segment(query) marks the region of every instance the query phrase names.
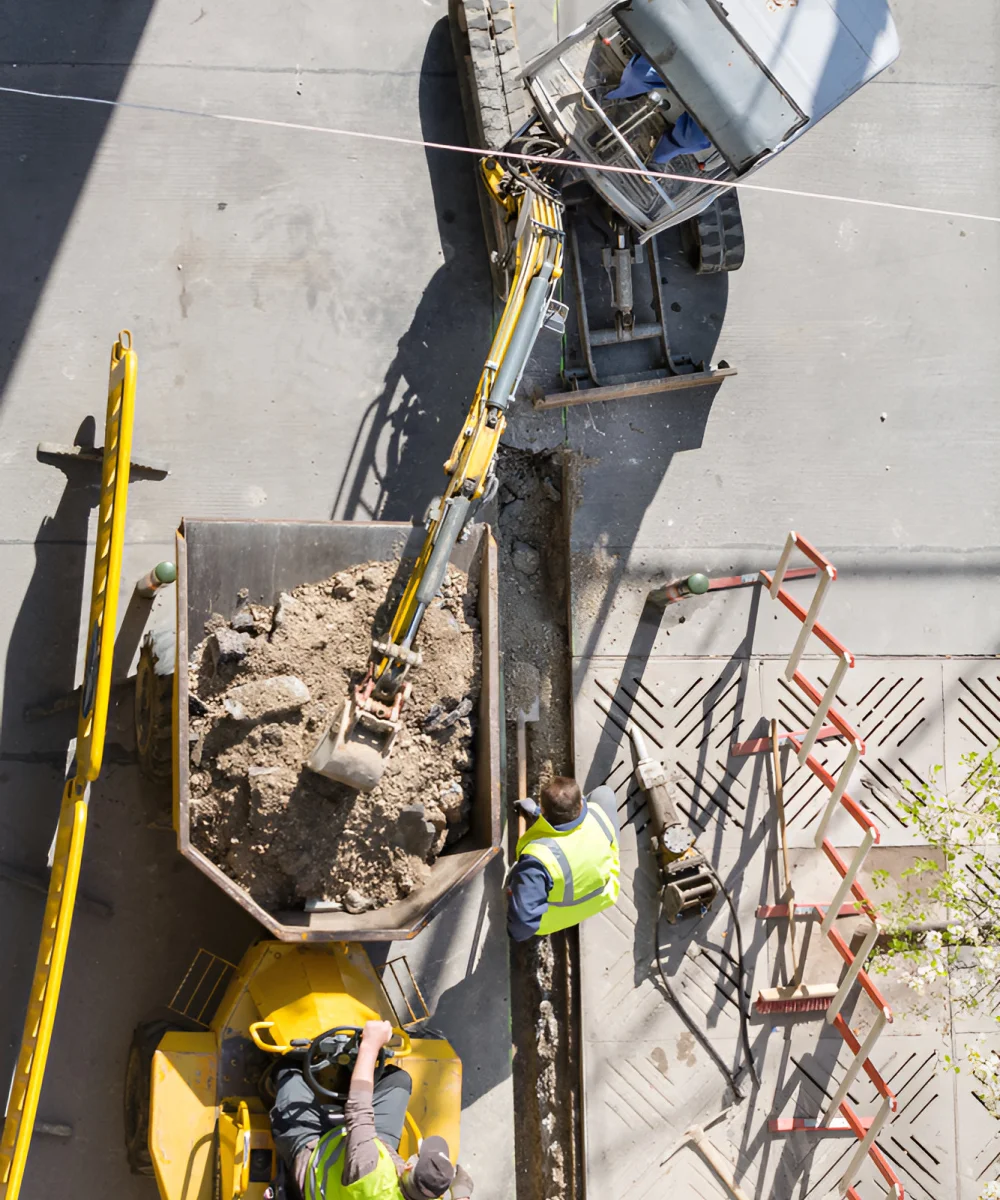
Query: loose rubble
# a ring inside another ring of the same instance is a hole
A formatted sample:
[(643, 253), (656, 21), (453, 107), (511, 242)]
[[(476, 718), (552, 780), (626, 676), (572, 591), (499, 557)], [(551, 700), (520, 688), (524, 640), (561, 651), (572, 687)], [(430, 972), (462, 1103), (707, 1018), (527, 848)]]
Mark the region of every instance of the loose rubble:
[(360, 913), (391, 903), (425, 883), (432, 861), (467, 832), (473, 786), (473, 743), (479, 697), (480, 639), (475, 582), (451, 567), (440, 594), (425, 616), (419, 639), (424, 664), (412, 672), (413, 693), (403, 712), (403, 725), (380, 785), (369, 794), (358, 793), (313, 772), (303, 765), (338, 707), (367, 667), (372, 634), (384, 635), (407, 574), (397, 561), (366, 563), (324, 581), (282, 592), (275, 604), (255, 603), (242, 591), (231, 620), (214, 613), (190, 664), (190, 763), (191, 825), (194, 844), (269, 911), (303, 907)]

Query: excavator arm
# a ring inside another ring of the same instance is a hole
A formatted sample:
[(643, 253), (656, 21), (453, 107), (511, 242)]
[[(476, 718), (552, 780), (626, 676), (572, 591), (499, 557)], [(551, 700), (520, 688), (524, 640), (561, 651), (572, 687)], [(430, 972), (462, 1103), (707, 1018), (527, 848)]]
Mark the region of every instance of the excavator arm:
[(308, 762), (312, 769), (364, 792), (377, 785), (400, 723), (400, 712), (409, 694), (408, 672), (421, 662), (415, 644), (423, 616), (441, 588), (453, 549), (481, 503), (493, 493), (496, 451), (506, 424), (506, 414), (542, 326), (554, 317), (560, 324), (563, 310), (554, 297), (562, 271), (563, 239), (562, 206), (558, 196), (532, 176), (516, 176), (492, 158), (481, 162), (482, 179), (493, 198), (504, 209), (511, 236), (507, 253), (513, 257), (514, 273), (507, 298), (471, 407), (444, 468), (449, 480), (443, 494), (428, 509), (424, 543), (398, 603), (386, 639), (374, 641), (368, 673), (339, 708)]

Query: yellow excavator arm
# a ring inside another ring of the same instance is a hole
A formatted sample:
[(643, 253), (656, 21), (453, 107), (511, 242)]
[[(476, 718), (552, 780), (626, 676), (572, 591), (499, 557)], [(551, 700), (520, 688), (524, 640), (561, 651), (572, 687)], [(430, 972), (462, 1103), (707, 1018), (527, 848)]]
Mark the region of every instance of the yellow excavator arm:
[(561, 200), (535, 178), (514, 175), (493, 158), (481, 162), (483, 181), (496, 202), (505, 210), (514, 269), (507, 299), (466, 420), (444, 467), (449, 480), (442, 496), (433, 502), (427, 514), (424, 544), (397, 606), (386, 639), (375, 642), (368, 673), (351, 698), (338, 711), (308, 763), (315, 770), (363, 791), (378, 783), (399, 724), (399, 712), (408, 695), (407, 672), (421, 660), (414, 646), (423, 615), (441, 588), (453, 548), (480, 504), (493, 493), (495, 455), (506, 424), (506, 415), (538, 335), (548, 319), (561, 324), (565, 310), (554, 297), (562, 273), (563, 231)]
[[(506, 424), (506, 412), (552, 302), (562, 270), (562, 205), (528, 189), (515, 201), (514, 220), (527, 215), (514, 247), (516, 258), (511, 288), (467, 417), (444, 469), (450, 479), (443, 495), (431, 508), (424, 545), (396, 610), (388, 637), (389, 650), (374, 663), (375, 696), (389, 698), (399, 690), (399, 679), (389, 677), (406, 665), (406, 660), (395, 655), (390, 647), (409, 649), (414, 640), (423, 612), (439, 591), (452, 550), (476, 505), (483, 497), (492, 478), (496, 452)], [(491, 187), (498, 169), (489, 170), (484, 163), (483, 173)]]

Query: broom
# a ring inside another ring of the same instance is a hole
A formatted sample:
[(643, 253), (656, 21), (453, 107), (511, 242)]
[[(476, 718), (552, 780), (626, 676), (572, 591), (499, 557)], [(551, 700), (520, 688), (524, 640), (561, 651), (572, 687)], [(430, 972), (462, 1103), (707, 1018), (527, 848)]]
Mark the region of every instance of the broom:
[(786, 817), (783, 799), (783, 782), (781, 769), (777, 720), (771, 719), (770, 732), (775, 792), (775, 801), (783, 861), (784, 891), (788, 920), (788, 938), (794, 970), (792, 984), (759, 990), (755, 1003), (755, 1011), (760, 1014), (812, 1013), (825, 1011), (838, 990), (838, 984), (824, 984), (812, 985), (802, 983), (803, 964), (797, 959), (795, 930), (795, 899), (791, 876), (787, 837)]

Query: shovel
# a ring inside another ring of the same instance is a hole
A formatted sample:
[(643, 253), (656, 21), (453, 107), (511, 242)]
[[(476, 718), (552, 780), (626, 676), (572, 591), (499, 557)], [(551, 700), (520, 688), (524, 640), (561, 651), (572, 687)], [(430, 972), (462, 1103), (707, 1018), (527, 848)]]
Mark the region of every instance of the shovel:
[[(517, 715), (516, 734), (517, 739), (516, 744), (518, 779), (518, 800), (527, 800), (527, 769), (526, 724), (538, 722), (539, 718), (540, 704), (538, 694), (527, 708), (519, 708)], [(526, 832), (526, 819), (522, 811), (518, 810), (518, 839)]]

